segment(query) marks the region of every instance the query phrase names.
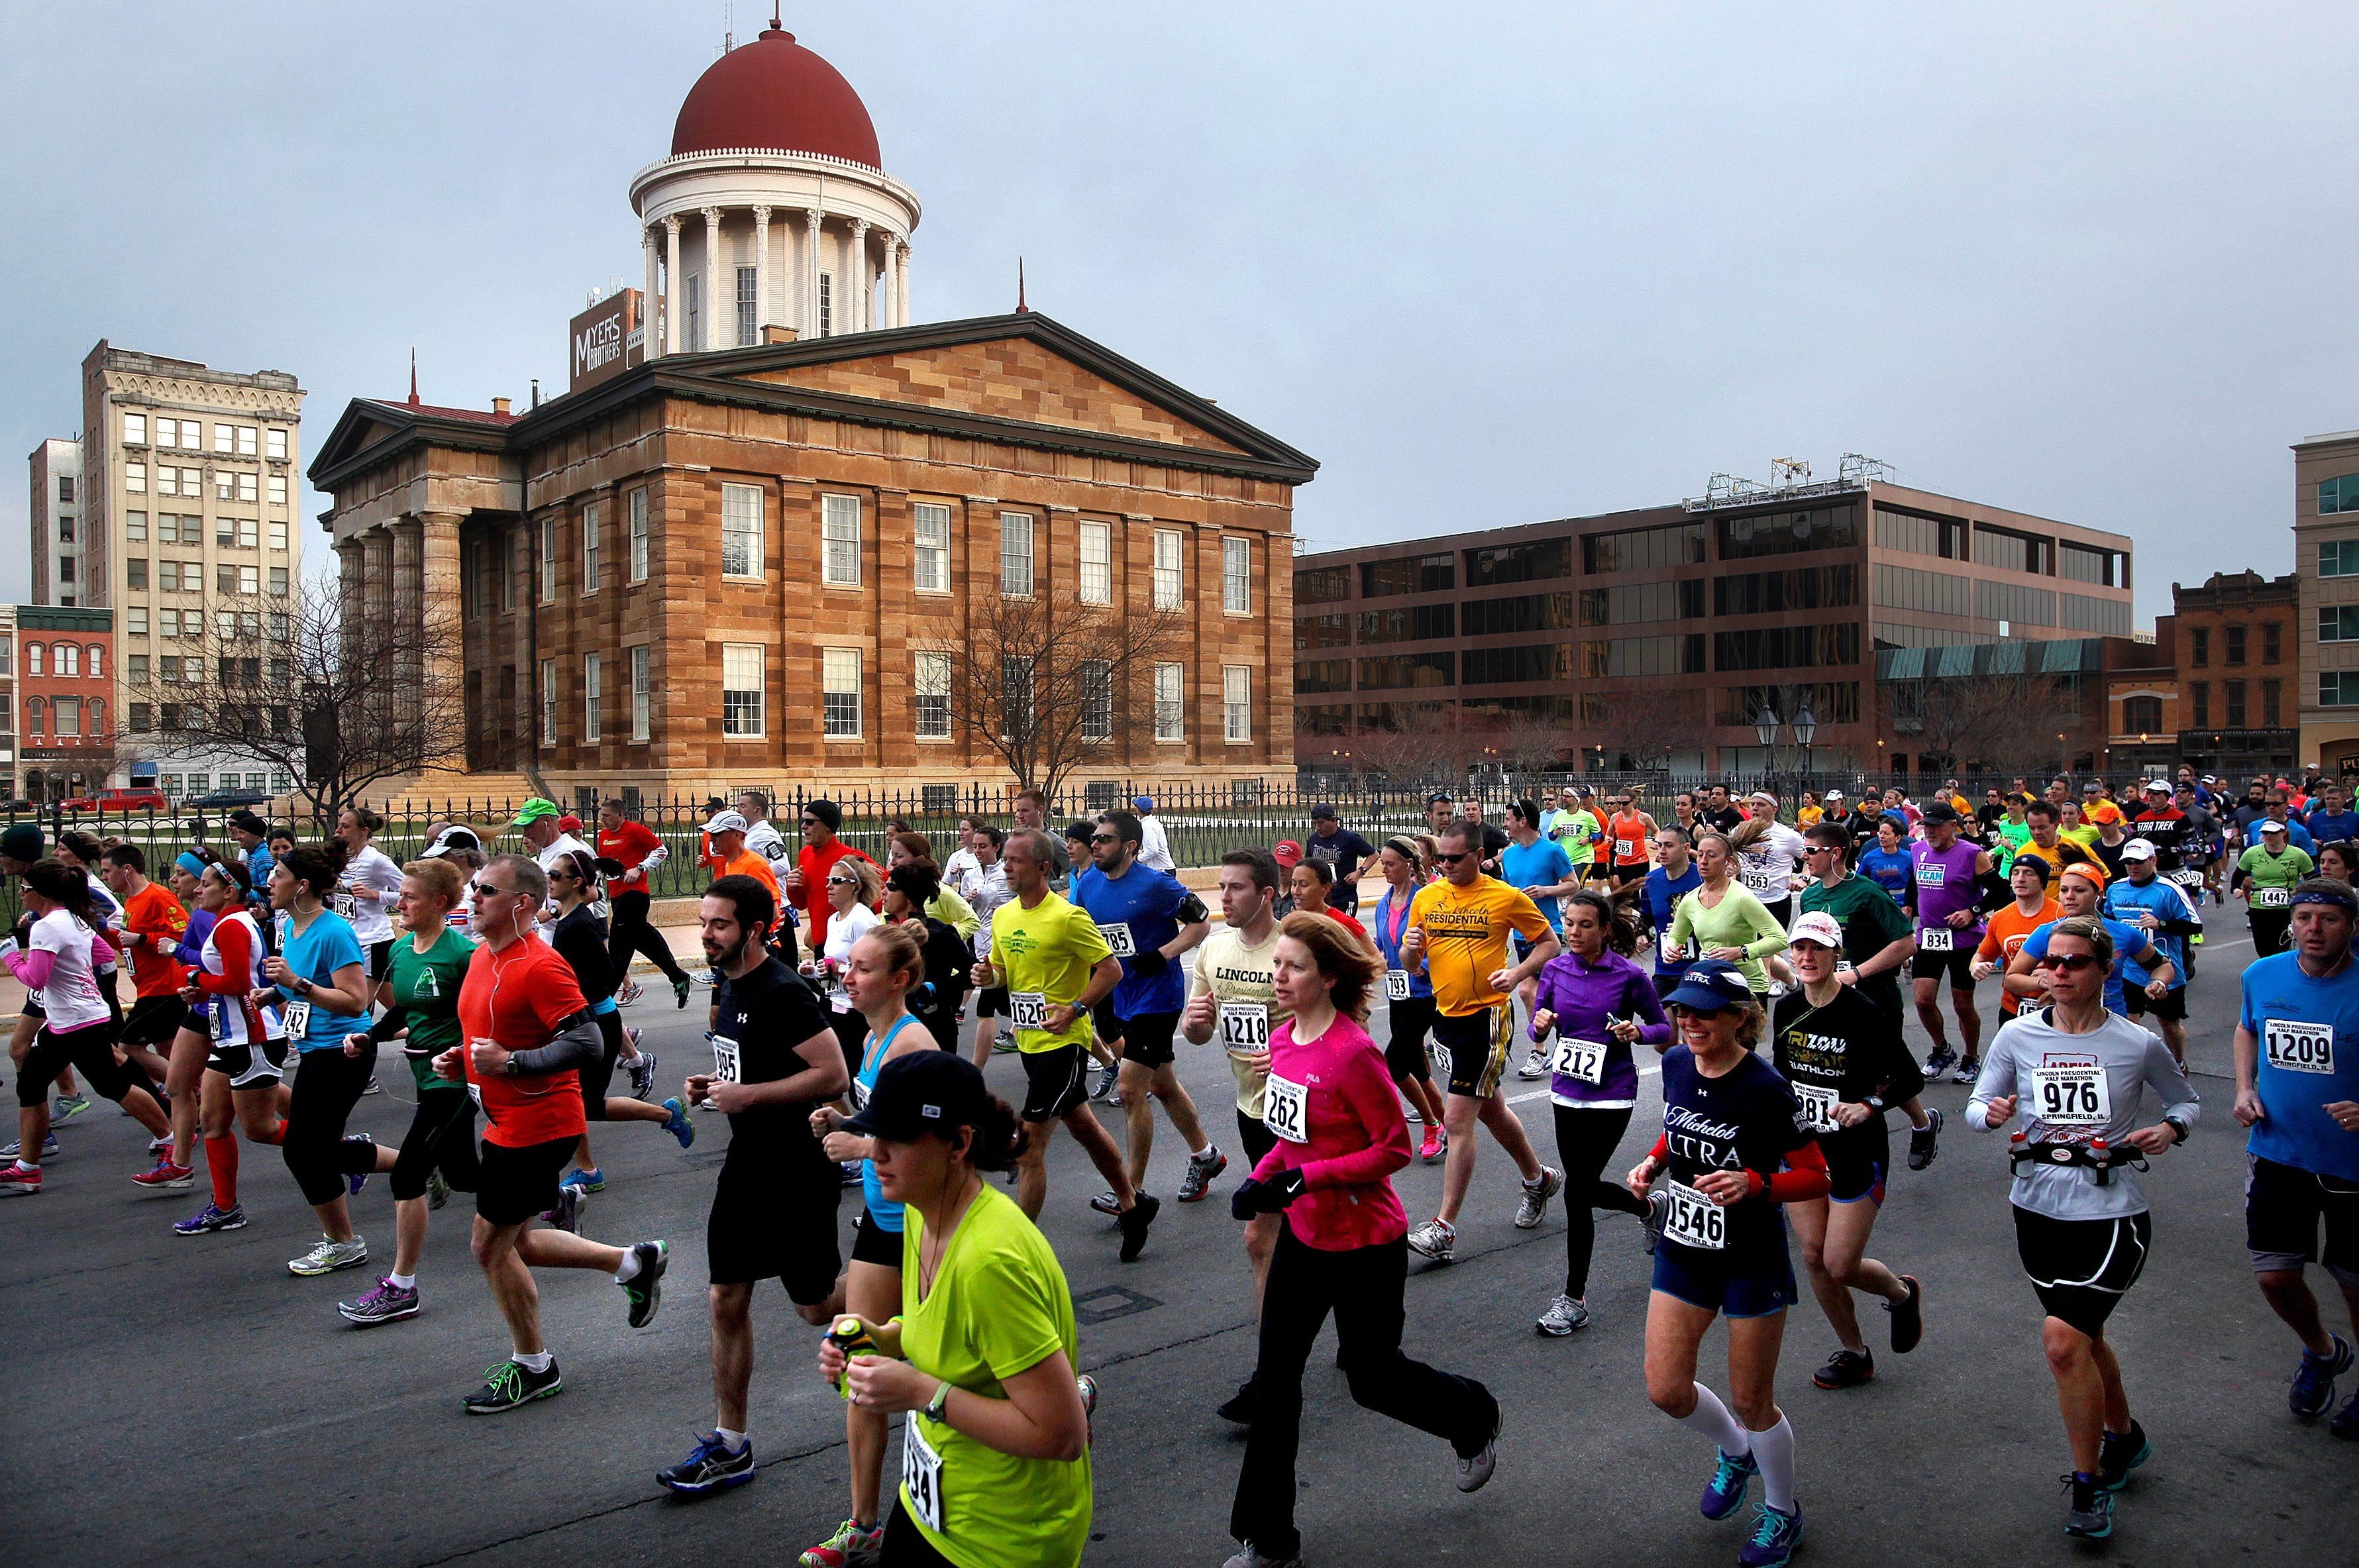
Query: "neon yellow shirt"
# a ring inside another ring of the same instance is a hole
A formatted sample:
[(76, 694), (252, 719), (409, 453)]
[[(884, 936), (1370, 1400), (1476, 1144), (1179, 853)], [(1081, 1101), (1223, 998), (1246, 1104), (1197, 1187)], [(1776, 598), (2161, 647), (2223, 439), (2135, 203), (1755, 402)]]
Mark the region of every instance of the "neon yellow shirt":
[[(1076, 1004), (1089, 985), (1091, 969), (1112, 953), (1106, 941), (1085, 912), (1051, 891), (1027, 910), (1019, 898), (1012, 898), (994, 911), (989, 960), (1013, 1001), (1028, 995), (1041, 996), (1049, 1007)], [(1085, 1008), (1060, 1033), (1018, 1025), (1015, 1029), (1019, 1052), (1037, 1053), (1071, 1044), (1087, 1047), (1092, 1023)]]

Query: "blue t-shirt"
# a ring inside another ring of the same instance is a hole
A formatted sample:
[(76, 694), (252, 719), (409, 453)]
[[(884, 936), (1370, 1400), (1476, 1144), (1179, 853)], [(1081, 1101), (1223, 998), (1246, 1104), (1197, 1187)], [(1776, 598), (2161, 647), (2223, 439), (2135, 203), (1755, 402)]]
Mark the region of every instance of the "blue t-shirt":
[(2264, 957), (2248, 965), (2243, 974), (2240, 1023), (2257, 1041), (2256, 1087), (2267, 1115), (2251, 1127), (2247, 1148), (2253, 1154), (2308, 1171), (2349, 1181), (2359, 1181), (2359, 1135), (2343, 1130), (2322, 1108), (2328, 1103), (2359, 1100), (2359, 964), (2349, 965), (2330, 979), (2313, 979), (2300, 970), (2298, 954), (2288, 952)]
[(2341, 813), (2329, 812), (2322, 806), (2311, 811), (2306, 820), (2307, 829), (2315, 843), (2328, 843), (2339, 841), (2359, 840), (2359, 811), (2346, 811)]
[[(332, 910), (323, 909), (299, 932), (289, 920), (281, 954), (292, 974), (319, 985), (333, 985), (335, 970), (351, 964), (365, 967), (365, 957), (350, 924)], [(331, 1012), (319, 1006), (308, 1004), (290, 985), (277, 987), (289, 1001), (309, 1006), (309, 1020), (297, 1044), (300, 1052), (342, 1048), (345, 1035), (364, 1029), (367, 1017)]]
[[(1701, 872), (1691, 859), (1686, 874), (1673, 879), (1663, 866), (1653, 867), (1642, 883), (1640, 898), (1648, 914), (1649, 922), (1658, 932), (1668, 933), (1671, 929), (1678, 900), (1701, 885)], [(1692, 958), (1666, 959), (1658, 944), (1654, 973), (1659, 975), (1683, 975)]]
[[(1702, 1077), (1688, 1047), (1675, 1044), (1661, 1058), (1663, 1124), (1668, 1141), (1668, 1170), (1656, 1180), (1691, 1185), (1705, 1172), (1749, 1170), (1767, 1179), (1781, 1171), (1786, 1156), (1813, 1138), (1799, 1130), (1799, 1105), (1789, 1084), (1764, 1055), (1747, 1051), (1733, 1070), (1715, 1079)], [(1740, 1274), (1777, 1276), (1788, 1268), (1783, 1212), (1778, 1205), (1756, 1197), (1726, 1206), (1725, 1258), (1715, 1259), (1666, 1237), (1661, 1245), (1678, 1258), (1699, 1258)]]
[[(2288, 844), (2315, 856), (2316, 841), (2301, 822), (2288, 820), (2287, 823)], [(2257, 847), (2264, 844), (2261, 824), (2267, 818), (2255, 818), (2245, 832), (2244, 847)]]
[[(2104, 914), (2113, 919), (2131, 923), (2138, 914), (2150, 913), (2162, 921), (2194, 922), (2197, 918), (2179, 887), (2157, 877), (2141, 886), (2125, 878), (2110, 883), (2106, 890)], [(2175, 985), (2185, 985), (2184, 941), (2180, 936), (2158, 930), (2146, 935), (2178, 971)], [(2152, 977), (2146, 966), (2131, 959), (2124, 969), (2127, 983), (2142, 986)]]
[(1409, 975), (1409, 996), (1430, 998), (1434, 995), (1429, 975), (1422, 968), (1411, 968), (1402, 963), (1399, 942), (1408, 928), (1408, 912), (1415, 894), (1403, 898), (1389, 884), (1375, 904), (1367, 928), (1388, 970), (1405, 970)]
[(1887, 853), (1879, 848), (1871, 848), (1862, 853), (1857, 865), (1858, 872), (1878, 884), (1897, 901), (1906, 904), (1913, 875), (1913, 858), (1905, 842), (1901, 849)]
[(1166, 964), (1157, 975), (1140, 975), (1136, 967), (1136, 956), (1165, 946), (1178, 934), (1182, 909), (1195, 897), (1171, 875), (1135, 862), (1118, 879), (1092, 866), (1076, 873), (1071, 883), (1071, 900), (1092, 919), (1121, 963), (1124, 975), (1109, 998), (1118, 1018), (1180, 1011), (1185, 1004), (1186, 976), (1181, 964)]
[[(1571, 859), (1561, 844), (1543, 837), (1525, 846), (1512, 842), (1501, 853), (1501, 880), (1528, 894), (1532, 888), (1555, 886), (1573, 880)], [(1553, 931), (1559, 930), (1560, 918), (1557, 898), (1534, 899)]]
[[(2114, 943), (2114, 957), (2105, 981), (2104, 1000), (2107, 1010), (2127, 1017), (2123, 978), (2133, 952), (2145, 953), (2151, 942), (2144, 931), (2112, 919), (2103, 919)], [(2050, 922), (2038, 927), (2026, 941), (2019, 952), (2029, 955), (2036, 962), (2047, 953), (2049, 935), (2057, 922)]]

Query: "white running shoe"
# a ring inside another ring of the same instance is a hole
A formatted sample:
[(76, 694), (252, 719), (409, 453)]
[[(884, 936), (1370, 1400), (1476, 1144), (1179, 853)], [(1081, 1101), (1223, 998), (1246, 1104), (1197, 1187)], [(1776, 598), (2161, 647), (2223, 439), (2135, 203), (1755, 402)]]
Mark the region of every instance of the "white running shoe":
[(309, 1253), (288, 1263), (288, 1271), (298, 1276), (317, 1276), (359, 1266), (366, 1262), (368, 1256), (365, 1238), (356, 1236), (350, 1242), (336, 1242), (324, 1236)]
[(1559, 1294), (1536, 1322), (1536, 1331), (1542, 1334), (1552, 1337), (1564, 1337), (1586, 1326), (1592, 1319), (1584, 1302), (1564, 1294)]
[(1409, 1249), (1438, 1262), (1448, 1263), (1453, 1259), (1455, 1234), (1453, 1226), (1435, 1219), (1424, 1223), (1410, 1231), (1406, 1239)]
[(1524, 1062), (1518, 1069), (1518, 1078), (1527, 1081), (1535, 1081), (1549, 1075), (1547, 1053), (1536, 1045), (1528, 1053)]
[(1522, 1183), (1523, 1198), (1514, 1220), (1516, 1229), (1537, 1228), (1544, 1219), (1549, 1201), (1563, 1190), (1565, 1178), (1560, 1171), (1544, 1166), (1541, 1175), (1534, 1181)]

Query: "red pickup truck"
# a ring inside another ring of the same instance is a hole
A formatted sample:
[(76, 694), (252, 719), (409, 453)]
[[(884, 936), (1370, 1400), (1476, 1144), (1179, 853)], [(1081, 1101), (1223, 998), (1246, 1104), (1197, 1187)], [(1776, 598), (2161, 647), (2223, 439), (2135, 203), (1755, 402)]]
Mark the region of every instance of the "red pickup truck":
[(161, 791), (151, 789), (122, 788), (104, 789), (97, 797), (69, 800), (63, 802), (61, 809), (68, 812), (133, 812), (151, 811), (160, 813), (169, 812), (169, 800)]

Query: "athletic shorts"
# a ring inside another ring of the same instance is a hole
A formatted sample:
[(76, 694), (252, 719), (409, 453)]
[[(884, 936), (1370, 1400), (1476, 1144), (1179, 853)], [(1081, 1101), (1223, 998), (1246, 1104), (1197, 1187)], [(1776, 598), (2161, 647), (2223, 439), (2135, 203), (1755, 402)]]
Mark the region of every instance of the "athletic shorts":
[(1115, 1012), (1110, 996), (1092, 1005), (1090, 1014), (1095, 1038), (1100, 1041), (1110, 1045), (1117, 1041), (1126, 1040), (1125, 1021)]
[(476, 1197), (478, 1215), (495, 1226), (519, 1225), (559, 1203), (559, 1181), (581, 1136), (573, 1133), (561, 1138), (514, 1149), (484, 1139), (479, 1152)]
[(368, 964), (368, 976), (373, 981), (386, 979), (389, 973), (390, 960), (394, 939), (388, 938), (383, 941), (368, 943), (365, 950)]
[(1135, 1015), (1120, 1022), (1123, 1061), (1136, 1062), (1151, 1070), (1173, 1063), (1176, 1055), (1174, 1038), (1181, 1014), (1174, 1012)]
[[(2343, 1287), (2359, 1290), (2359, 1183), (2312, 1172), (2247, 1153), (2246, 1212), (2247, 1244), (2256, 1272), (2298, 1272), (2306, 1263), (2321, 1261)], [(2325, 1236), (2322, 1255), (2318, 1245), (2321, 1222)]]
[(579, 1089), (583, 1104), (585, 1119), (592, 1123), (608, 1120), (605, 1102), (619, 1056), (622, 1037), (619, 1018), (610, 1035), (603, 1019), (608, 1014), (595, 1017), (601, 1031), (601, 1054), (596, 1061), (583, 1064), (577, 1070)]
[(1614, 866), (1612, 873), (1612, 878), (1615, 890), (1644, 880), (1651, 869), (1647, 863), (1641, 862), (1630, 865)]
[(1240, 1143), (1245, 1154), (1248, 1172), (1274, 1148), (1277, 1140), (1261, 1119), (1250, 1116), (1240, 1107), (1236, 1116)]
[(1496, 1092), (1510, 1053), (1514, 1033), (1513, 1003), (1502, 1002), (1462, 1017), (1437, 1015), (1432, 1026), (1433, 1039), (1450, 1061), (1448, 1088), (1449, 1094), (1486, 1099)]
[(1911, 977), (1918, 980), (1940, 977), (1946, 970), (1951, 988), (1971, 992), (1976, 985), (1972, 971), (1976, 943), (1964, 941), (1967, 933), (1954, 932), (1952, 951), (1947, 952), (1919, 952), (1910, 960)]
[(2127, 1016), (2134, 1019), (2150, 1013), (2159, 1021), (2184, 1021), (2187, 1017), (2184, 985), (2170, 987), (2159, 1000), (2149, 996), (2143, 986), (2125, 983), (2123, 988)]
[(180, 1029), (210, 1040), (212, 1033), (211, 1015), (206, 1003), (186, 1006), (179, 1026)]
[(2123, 1296), (2141, 1275), (2150, 1245), (2151, 1225), (2148, 1213), (2085, 1220), (2059, 1220), (2019, 1206), (2014, 1208), (2018, 1256), (2045, 1312), (2093, 1339), (2102, 1336), (2105, 1323)]
[(1768, 1316), (1784, 1311), (1799, 1301), (1796, 1281), (1781, 1230), (1775, 1261), (1756, 1258), (1743, 1268), (1726, 1253), (1692, 1248), (1667, 1240), (1659, 1242), (1655, 1257), (1651, 1288), (1694, 1306), (1734, 1319)]
[(44, 1005), (39, 1001), (28, 996), (23, 1004), (20, 1010), (24, 1016), (38, 1019), (45, 1019), (47, 1016)]
[(266, 1040), (259, 1051), (248, 1044), (216, 1041), (212, 1044), (206, 1062), (206, 1069), (226, 1074), (233, 1089), (259, 1088), (277, 1083), (285, 1076), (288, 1048), (286, 1039)]
[(856, 1219), (850, 1261), (868, 1264), (898, 1271), (902, 1269), (904, 1258), (904, 1232), (886, 1229), (874, 1211), (864, 1208)]
[(1043, 1124), (1061, 1117), (1087, 1100), (1086, 1071), (1091, 1059), (1081, 1045), (1067, 1042), (1044, 1051), (1019, 1052), (1027, 1079), (1027, 1096), (1020, 1113), (1023, 1121)]
[(1885, 1200), (1889, 1149), (1882, 1154), (1854, 1138), (1821, 1138), (1819, 1147), (1829, 1166), (1831, 1202), (1847, 1203), (1867, 1200), (1881, 1207)]
[(168, 1045), (184, 1021), (189, 1009), (177, 994), (138, 996), (126, 1018), (120, 1039), (126, 1045)]
[(791, 1301), (805, 1307), (824, 1301), (832, 1290), (841, 1268), (837, 1214), (842, 1186), (833, 1162), (781, 1181), (769, 1159), (756, 1146), (747, 1145), (742, 1157), (734, 1141), (716, 1182), (707, 1226), (708, 1279), (714, 1284), (745, 1284), (778, 1278)]
[(1432, 1074), (1425, 1043), (1437, 1016), (1437, 1006), (1432, 996), (1411, 996), (1389, 1002), (1390, 1034), (1386, 1048), (1387, 1072), (1397, 1085), (1413, 1078), (1430, 1083)]

